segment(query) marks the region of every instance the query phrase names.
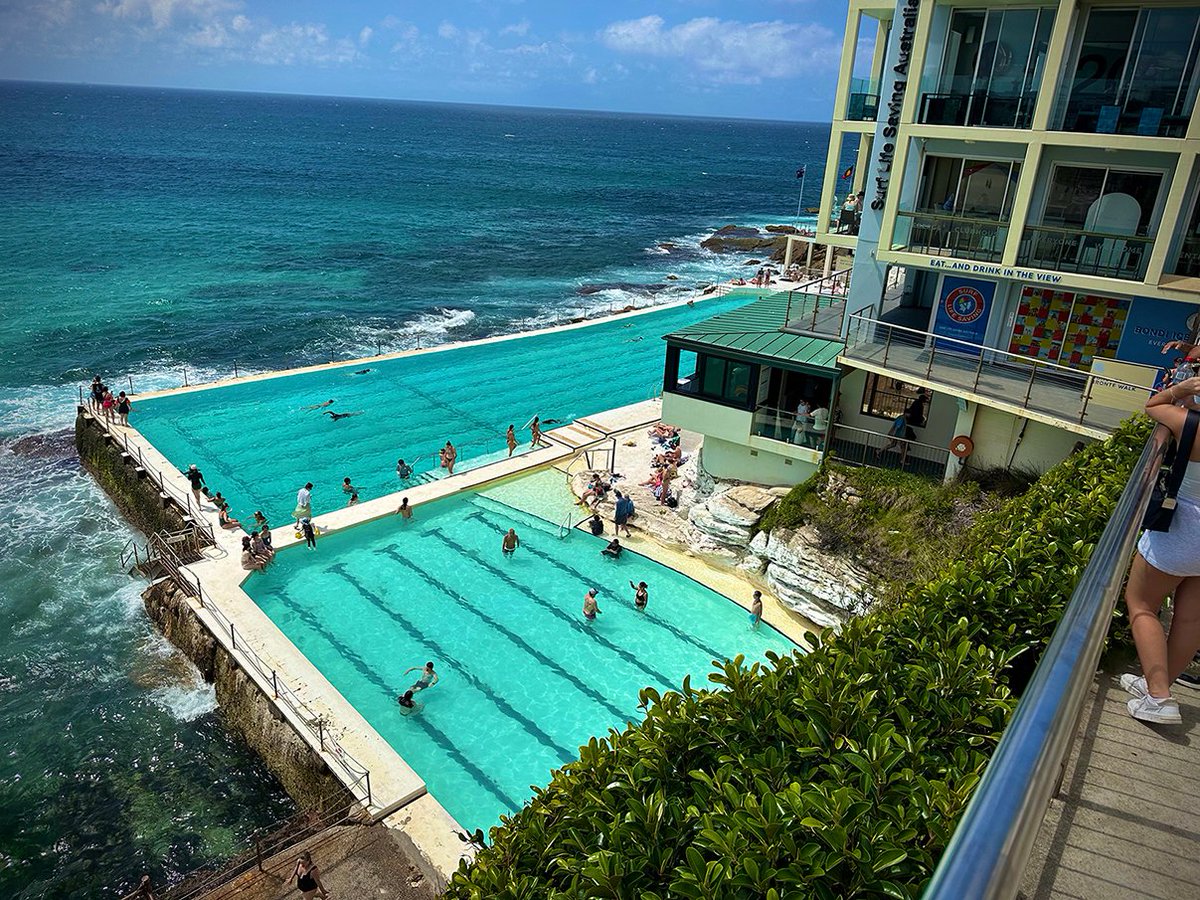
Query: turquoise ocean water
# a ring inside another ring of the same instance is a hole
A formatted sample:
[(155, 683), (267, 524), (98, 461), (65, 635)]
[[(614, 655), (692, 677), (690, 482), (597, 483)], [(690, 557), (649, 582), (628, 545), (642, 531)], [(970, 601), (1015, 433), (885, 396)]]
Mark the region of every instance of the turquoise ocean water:
[(722, 223), (794, 222), (798, 164), (809, 165), (807, 206), (815, 203), (828, 126), (364, 101), (0, 83), (0, 316), (0, 518), (0, 732), (7, 737), (0, 763), (0, 892), (19, 898), (110, 896), (145, 870), (166, 878), (227, 854), (247, 833), (288, 813), (291, 804), (252, 754), (224, 732), (212, 694), (145, 621), (135, 583), (118, 570), (117, 554), (131, 532), (73, 460), (68, 436), (77, 385), (95, 372), (143, 390), (240, 371), (268, 369), (518, 330), (559, 318), (680, 296), (700, 282), (732, 277), (742, 259), (713, 257), (698, 242)]

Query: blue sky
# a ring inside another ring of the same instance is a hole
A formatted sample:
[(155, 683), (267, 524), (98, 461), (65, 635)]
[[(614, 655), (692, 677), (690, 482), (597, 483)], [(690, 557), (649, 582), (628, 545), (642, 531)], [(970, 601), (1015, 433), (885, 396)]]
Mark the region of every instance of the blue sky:
[(723, 0), (673, 0), (656, 4), (573, 0), (443, 0), (439, 2), (275, 0), (0, 0), (0, 78), (342, 95), (820, 121), (829, 119), (846, 10), (845, 0), (764, 0), (754, 5)]

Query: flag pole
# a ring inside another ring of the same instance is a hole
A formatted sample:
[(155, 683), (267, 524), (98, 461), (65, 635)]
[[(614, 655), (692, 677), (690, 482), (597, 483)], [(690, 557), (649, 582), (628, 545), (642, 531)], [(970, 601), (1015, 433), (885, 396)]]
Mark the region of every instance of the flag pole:
[(800, 177), (801, 182), (797, 210), (797, 220), (800, 220), (803, 198), (804, 181), (806, 176), (806, 166), (805, 166)]

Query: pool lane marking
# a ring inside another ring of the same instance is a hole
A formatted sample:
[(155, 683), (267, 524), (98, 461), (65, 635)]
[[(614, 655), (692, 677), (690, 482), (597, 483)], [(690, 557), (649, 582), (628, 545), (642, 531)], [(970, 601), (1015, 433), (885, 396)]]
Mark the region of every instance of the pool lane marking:
[(416, 574), (429, 585), (438, 591), (446, 594), (460, 606), (473, 614), (514, 643), (547, 668), (552, 670), (571, 683), (581, 692), (601, 705), (620, 720), (630, 722), (634, 718), (629, 713), (613, 705), (605, 695), (594, 688), (550, 658), (545, 656), (521, 637), (471, 603), (463, 596), (444, 583), (438, 581), (431, 575), (391, 547), (386, 547), (380, 551)]
[(469, 683), (484, 695), (508, 717), (520, 723), (527, 732), (546, 748), (554, 751), (564, 764), (578, 759), (578, 748), (572, 751), (561, 745), (532, 720), (514, 708), (501, 696), (494, 692), (463, 663), (428, 635), (428, 631), (418, 627), (397, 610), (391, 608), (377, 595), (364, 585), (341, 564), (337, 563), (327, 568), (326, 572), (333, 572), (349, 583), (369, 602), (432, 650), (432, 655), (447, 662)]
[[(716, 650), (699, 639), (647, 610), (643, 615), (649, 621), (668, 631), (678, 638), (709, 654), (712, 661), (726, 661), (734, 657)], [(567, 564), (560, 562), (551, 556), (530, 546), (522, 546), (532, 554), (544, 560), (560, 570), (570, 574), (585, 584), (590, 578)], [(466, 518), (489, 520), (498, 525), (490, 512), (482, 509)]]
[(507, 585), (575, 628), (589, 635), (592, 639), (605, 646), (652, 678), (657, 680), (658, 686), (664, 689), (671, 689), (674, 680), (664, 675), (624, 648), (605, 637), (594, 628), (552, 603), (546, 601), (536, 593), (456, 542), (439, 529), (430, 529), (429, 533), (437, 536), (453, 549), (462, 554), (473, 558), (483, 568), (498, 578)]
[[(515, 801), (481, 769), (470, 760), (445, 733), (421, 715), (405, 716), (407, 721), (414, 723), (424, 731), (429, 738), (513, 813), (524, 805)], [(385, 682), (357, 653), (322, 626), (311, 612), (288, 601), (284, 596), (276, 594), (277, 598), (282, 605), (295, 613), (319, 636), (351, 663), (362, 677), (377, 688), (395, 704), (396, 690)]]

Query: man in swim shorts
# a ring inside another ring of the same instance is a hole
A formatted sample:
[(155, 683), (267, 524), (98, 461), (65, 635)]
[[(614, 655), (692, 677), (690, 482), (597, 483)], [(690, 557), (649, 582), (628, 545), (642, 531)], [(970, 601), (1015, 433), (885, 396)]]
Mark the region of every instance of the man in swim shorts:
[(507, 557), (513, 555), (515, 551), (520, 545), (520, 541), (514, 529), (510, 528), (504, 536), (502, 540), (502, 554)]
[(404, 676), (414, 671), (420, 671), (421, 673), (417, 680), (410, 689), (410, 693), (416, 693), (434, 685), (438, 682), (439, 677), (434, 670), (434, 663), (430, 661), (423, 667), (411, 667), (404, 672)]
[(345, 418), (362, 414), (362, 411), (358, 411), (343, 413), (339, 413), (327, 410), (322, 414), (330, 416), (332, 421), (336, 421), (342, 418)]
[(585, 620), (589, 623), (593, 623), (596, 619), (597, 615), (601, 612), (596, 601), (597, 589), (589, 589), (584, 598), (582, 610)]
[(332, 398), (324, 402), (304, 407), (302, 409), (307, 410), (321, 409), (327, 407), (331, 405), (335, 402)]

